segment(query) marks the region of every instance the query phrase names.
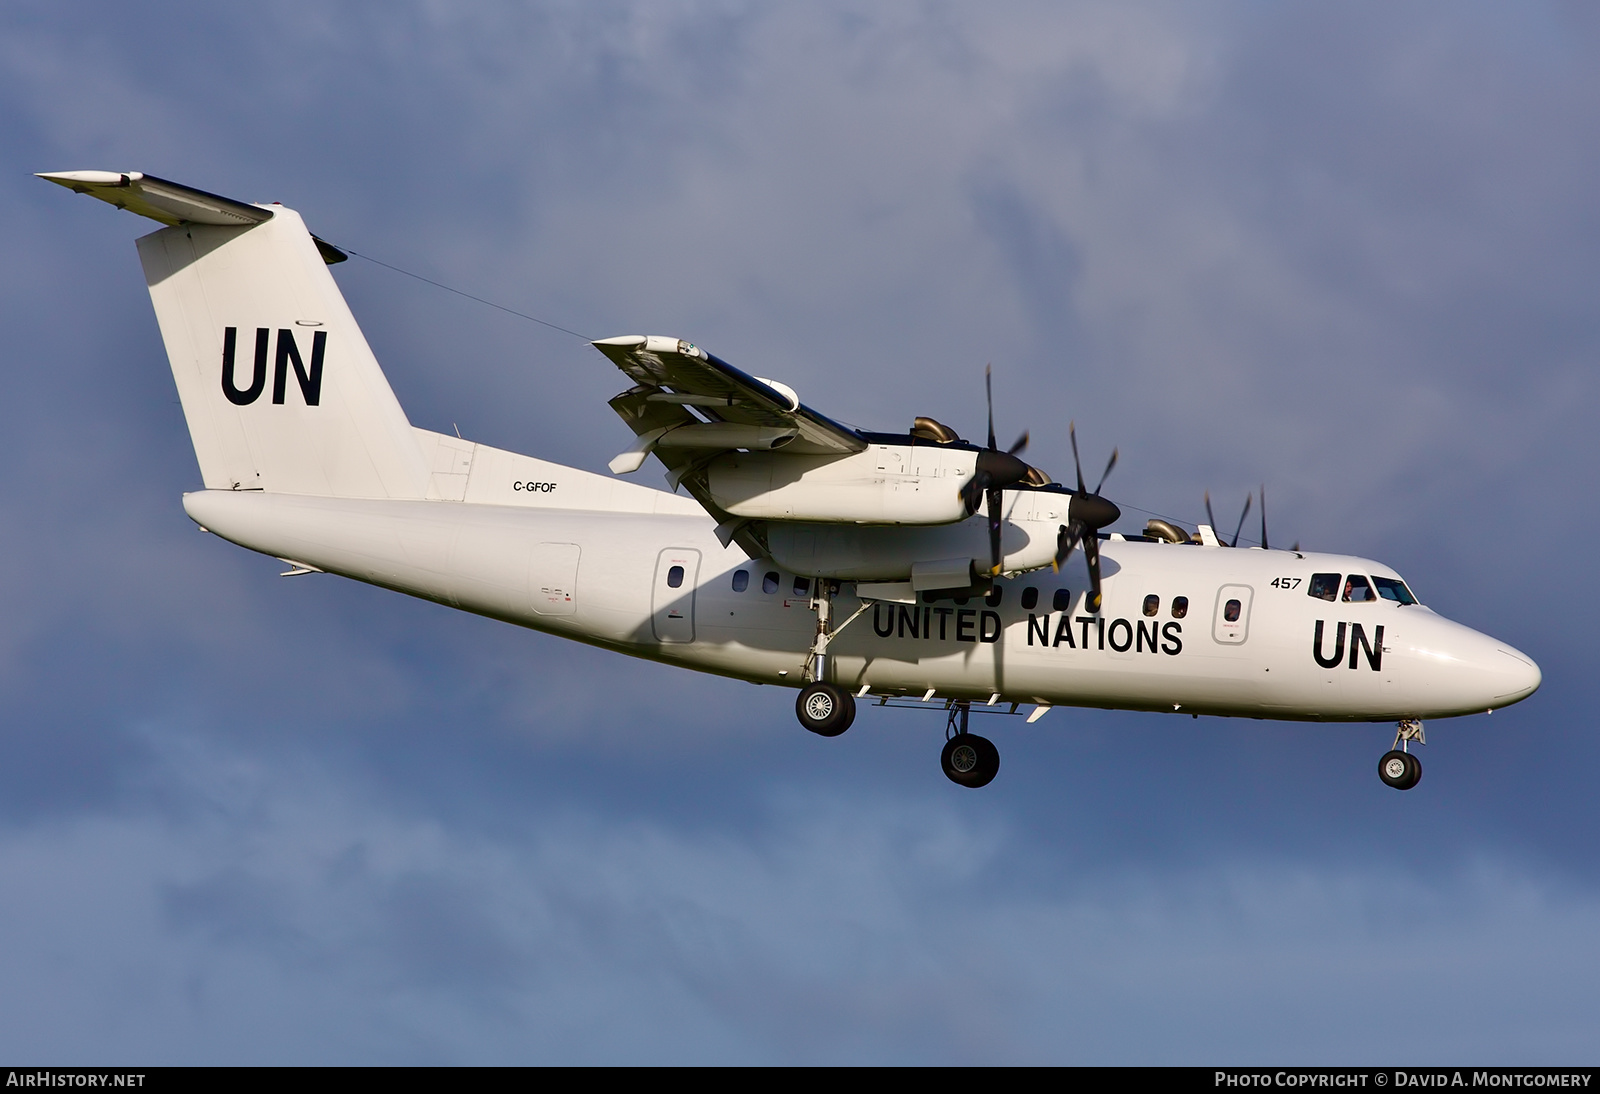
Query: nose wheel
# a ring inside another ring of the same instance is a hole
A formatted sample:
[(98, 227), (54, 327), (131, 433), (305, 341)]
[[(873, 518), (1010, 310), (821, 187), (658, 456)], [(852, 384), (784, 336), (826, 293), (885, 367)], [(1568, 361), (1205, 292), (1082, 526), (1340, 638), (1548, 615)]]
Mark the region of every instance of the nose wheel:
[(947, 728), (948, 739), (941, 753), (941, 766), (947, 778), (959, 785), (975, 788), (987, 785), (998, 772), (1000, 761), (997, 747), (986, 738), (966, 731), (971, 705), (964, 701), (951, 706)]
[(1408, 744), (1414, 741), (1419, 744), (1425, 743), (1422, 723), (1414, 719), (1406, 719), (1399, 723), (1393, 748), (1380, 758), (1379, 775), (1384, 783), (1398, 790), (1410, 790), (1421, 780), (1422, 768), (1419, 759), (1408, 751)]

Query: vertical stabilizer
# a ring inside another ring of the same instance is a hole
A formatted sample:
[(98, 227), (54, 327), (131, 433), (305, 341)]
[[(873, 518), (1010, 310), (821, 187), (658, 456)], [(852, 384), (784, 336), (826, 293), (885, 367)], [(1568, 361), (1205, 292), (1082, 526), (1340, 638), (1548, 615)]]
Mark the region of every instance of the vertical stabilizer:
[(40, 177), (169, 226), (137, 241), (144, 271), (206, 487), (337, 497), (424, 498), (430, 469), (408, 421), (326, 266), (345, 256), (311, 236), (297, 213), (281, 206), (249, 204), (137, 172), (74, 171), (44, 174)]
[(140, 256), (206, 487), (342, 497), (417, 498), (425, 496), (428, 470), (407, 420), (299, 214), (277, 206), (268, 220), (246, 227), (188, 223), (163, 229), (138, 240)]

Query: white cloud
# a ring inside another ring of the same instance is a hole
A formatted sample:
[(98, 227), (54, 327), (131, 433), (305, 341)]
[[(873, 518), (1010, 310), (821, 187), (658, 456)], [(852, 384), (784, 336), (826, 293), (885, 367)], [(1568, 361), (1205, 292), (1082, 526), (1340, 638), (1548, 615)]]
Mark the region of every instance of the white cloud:
[(1086, 865), (1022, 849), (1011, 821), (969, 819), (963, 797), (888, 798), (866, 805), (814, 787), (788, 785), (747, 832), (537, 803), (485, 826), (384, 801), (350, 773), (304, 757), (226, 752), (196, 736), (148, 730), (157, 758), (134, 805), (0, 833), (0, 875), (15, 879), (0, 910), (0, 975), (8, 985), (0, 1046), (42, 1061), (257, 1062), (1006, 1062), (1425, 1061), (1524, 1062), (1583, 1051), (1599, 991), (1590, 977), (1600, 898), (1490, 859), (1412, 877), (1385, 859), (1364, 868), (1208, 860), (1174, 872)]

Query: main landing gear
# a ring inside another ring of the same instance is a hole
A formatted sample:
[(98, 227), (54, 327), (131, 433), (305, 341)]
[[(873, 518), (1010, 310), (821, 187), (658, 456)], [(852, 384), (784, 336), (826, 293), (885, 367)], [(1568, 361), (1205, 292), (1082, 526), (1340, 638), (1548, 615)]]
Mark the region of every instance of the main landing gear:
[(1421, 762), (1406, 749), (1409, 742), (1414, 741), (1419, 744), (1425, 744), (1422, 722), (1415, 719), (1405, 719), (1398, 724), (1394, 747), (1380, 759), (1379, 774), (1383, 782), (1392, 787), (1401, 790), (1408, 790), (1417, 785), (1422, 775)]
[[(805, 681), (796, 700), (796, 716), (804, 728), (827, 738), (842, 735), (851, 725), (855, 716), (855, 696), (829, 680), (832, 665), (828, 649), (831, 640), (870, 606), (871, 601), (863, 601), (859, 609), (837, 627), (832, 624), (832, 599), (839, 587), (834, 581), (818, 579), (811, 605), (817, 614), (817, 633), (806, 660)], [(941, 754), (941, 767), (948, 778), (959, 785), (976, 788), (990, 783), (999, 771), (999, 751), (987, 738), (968, 732), (971, 701), (959, 699), (948, 706), (946, 742)]]
[(844, 733), (852, 724), (855, 713), (854, 696), (830, 683), (814, 682), (802, 688), (796, 701), (796, 711), (800, 722), (806, 729), (825, 737), (833, 737)]
[(975, 788), (987, 785), (998, 772), (1000, 761), (997, 747), (986, 738), (967, 731), (971, 702), (963, 700), (952, 705), (948, 713), (947, 728), (947, 741), (941, 753), (941, 765), (946, 777), (960, 785)]
[(796, 712), (801, 725), (813, 732), (826, 737), (838, 736), (849, 728), (855, 716), (855, 700), (850, 693), (830, 682), (831, 659), (827, 651), (831, 640), (870, 606), (870, 602), (864, 601), (854, 614), (835, 628), (832, 624), (832, 597), (839, 587), (836, 582), (826, 579), (817, 579), (811, 605), (817, 614), (817, 629), (812, 648), (808, 655), (805, 672), (806, 683), (797, 697)]

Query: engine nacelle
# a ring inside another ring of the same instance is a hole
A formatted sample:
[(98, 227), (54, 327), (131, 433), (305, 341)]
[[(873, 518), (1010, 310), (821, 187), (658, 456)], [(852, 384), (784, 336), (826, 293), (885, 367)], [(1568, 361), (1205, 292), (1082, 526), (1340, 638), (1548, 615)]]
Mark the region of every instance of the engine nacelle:
[[(767, 542), (774, 562), (791, 572), (812, 577), (875, 582), (911, 582), (915, 588), (947, 588), (967, 583), (972, 563), (986, 571), (990, 563), (987, 521), (980, 516), (970, 520), (933, 527), (888, 527), (863, 524), (775, 522), (767, 527)], [(1035, 569), (1051, 564), (1056, 551), (1059, 526), (1066, 522), (1071, 495), (1049, 492), (1009, 492), (1002, 530), (1002, 569), (1008, 572)]]
[(974, 475), (977, 450), (939, 446), (871, 444), (865, 451), (844, 456), (814, 456), (776, 452), (734, 452), (717, 457), (707, 465), (708, 487), (714, 503), (732, 515), (745, 518), (851, 524), (943, 525), (959, 522), (968, 517), (959, 490)]

